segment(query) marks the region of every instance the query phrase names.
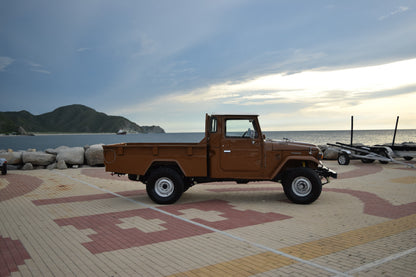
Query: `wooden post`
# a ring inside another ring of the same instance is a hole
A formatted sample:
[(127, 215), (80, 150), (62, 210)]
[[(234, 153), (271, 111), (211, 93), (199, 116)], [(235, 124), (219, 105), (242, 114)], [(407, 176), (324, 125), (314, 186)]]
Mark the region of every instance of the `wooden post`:
[(350, 142), (351, 147), (353, 144), (353, 116), (351, 116), (351, 129)]
[(393, 147), (395, 143), (396, 134), (398, 125), (399, 117), (400, 116), (397, 116), (395, 128), (394, 133), (392, 144)]

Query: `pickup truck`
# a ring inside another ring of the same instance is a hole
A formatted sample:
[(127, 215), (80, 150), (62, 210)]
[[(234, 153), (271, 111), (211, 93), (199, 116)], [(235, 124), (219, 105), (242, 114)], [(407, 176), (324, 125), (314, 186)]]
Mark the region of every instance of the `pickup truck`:
[(176, 202), (186, 190), (198, 183), (229, 181), (234, 181), (239, 184), (255, 181), (266, 181), (280, 182), (288, 199), (295, 203), (302, 204), (308, 204), (313, 202), (320, 196), (322, 189), (322, 179), (329, 183), (329, 177), (337, 178), (337, 173), (324, 166), (320, 161), (323, 156), (319, 148), (314, 145), (287, 140), (281, 141), (268, 140), (262, 133), (257, 115), (207, 115), (205, 125), (205, 137), (198, 143), (122, 143), (103, 146), (105, 170), (114, 174), (127, 174), (130, 180), (139, 181), (145, 184), (148, 196), (155, 202), (159, 204), (170, 204)]

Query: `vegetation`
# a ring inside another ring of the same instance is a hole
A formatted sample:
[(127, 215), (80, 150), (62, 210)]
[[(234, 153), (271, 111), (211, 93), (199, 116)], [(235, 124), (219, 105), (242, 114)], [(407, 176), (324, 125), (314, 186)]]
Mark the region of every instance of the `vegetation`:
[(20, 127), (28, 132), (51, 133), (114, 133), (121, 129), (131, 132), (136, 132), (143, 133), (152, 132), (163, 133), (164, 131), (160, 126), (140, 126), (121, 116), (110, 116), (83, 105), (75, 104), (66, 106), (60, 107), (51, 112), (38, 115), (33, 115), (27, 111), (11, 112), (0, 112), (0, 133), (17, 133)]

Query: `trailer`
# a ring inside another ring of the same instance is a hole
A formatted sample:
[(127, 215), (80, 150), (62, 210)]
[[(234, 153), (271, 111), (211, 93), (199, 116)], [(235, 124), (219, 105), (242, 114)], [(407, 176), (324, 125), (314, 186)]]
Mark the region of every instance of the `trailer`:
[(392, 150), (394, 153), (395, 157), (399, 157), (404, 159), (408, 161), (412, 160), (415, 156), (416, 158), (416, 144), (410, 143), (404, 143), (400, 145), (395, 145), (389, 146)]
[(394, 159), (395, 154), (391, 148), (387, 146), (383, 146), (379, 145), (375, 146), (366, 146), (350, 145), (338, 142), (334, 144), (329, 143), (327, 144), (340, 150), (337, 158), (339, 165), (348, 165), (351, 159), (360, 159), (364, 163), (371, 163), (377, 160), (382, 164), (386, 164), (389, 162), (405, 165), (409, 167), (415, 168), (415, 166), (411, 164), (405, 162), (399, 161)]
[(399, 119), (399, 116), (397, 116), (396, 121), (396, 123), (394, 131), (393, 140), (391, 145), (385, 145), (392, 149), (393, 153), (394, 151), (394, 156), (397, 157), (403, 158), (408, 161), (412, 160), (416, 155), (416, 144), (414, 143), (403, 143), (399, 145), (396, 145), (395, 142)]

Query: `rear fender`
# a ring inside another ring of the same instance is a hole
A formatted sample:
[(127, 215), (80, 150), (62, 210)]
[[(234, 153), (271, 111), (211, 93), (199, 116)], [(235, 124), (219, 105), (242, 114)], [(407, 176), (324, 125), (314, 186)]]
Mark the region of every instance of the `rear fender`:
[(147, 178), (154, 169), (162, 167), (168, 167), (173, 169), (177, 171), (182, 177), (186, 176), (184, 170), (176, 160), (154, 160), (151, 165), (147, 168), (145, 172), (146, 172), (141, 178), (142, 180), (146, 180)]

